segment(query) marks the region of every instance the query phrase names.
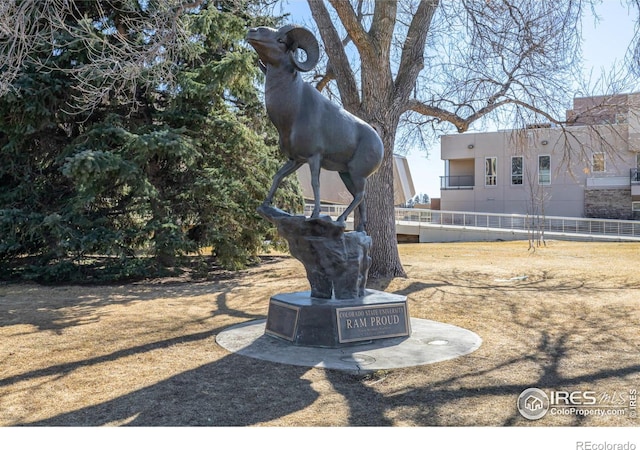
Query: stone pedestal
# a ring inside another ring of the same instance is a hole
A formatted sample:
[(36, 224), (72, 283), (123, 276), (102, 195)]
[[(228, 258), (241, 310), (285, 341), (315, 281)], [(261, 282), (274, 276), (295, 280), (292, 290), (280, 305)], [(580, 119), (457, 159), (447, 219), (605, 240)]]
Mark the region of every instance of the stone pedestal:
[(313, 297), (310, 291), (280, 294), (271, 297), (265, 333), (301, 346), (336, 348), (361, 343), (366, 343), (387, 338), (407, 337), (411, 334), (410, 319), (406, 296), (393, 294), (367, 289), (362, 297), (347, 299), (326, 299)]
[(300, 346), (335, 348), (390, 338), (407, 337), (411, 334), (406, 296), (365, 289), (371, 260), (369, 253), (372, 239), (364, 232), (345, 232), (343, 224), (336, 223), (328, 216), (311, 219), (304, 216), (293, 215), (267, 205), (263, 205), (257, 209), (263, 217), (277, 226), (279, 234), (287, 240), (291, 254), (304, 265), (310, 285), (311, 291), (277, 294), (271, 298), (265, 332), (266, 334)]
[(316, 219), (311, 219), (304, 216), (290, 214), (273, 207), (262, 205), (257, 212), (277, 227), (279, 234), (287, 240), (291, 254), (304, 265), (311, 288), (311, 295), (316, 298), (337, 299), (347, 299), (360, 297), (364, 295), (370, 262), (369, 251), (372, 239), (364, 232), (345, 232), (344, 226), (336, 223), (328, 216), (322, 216)]

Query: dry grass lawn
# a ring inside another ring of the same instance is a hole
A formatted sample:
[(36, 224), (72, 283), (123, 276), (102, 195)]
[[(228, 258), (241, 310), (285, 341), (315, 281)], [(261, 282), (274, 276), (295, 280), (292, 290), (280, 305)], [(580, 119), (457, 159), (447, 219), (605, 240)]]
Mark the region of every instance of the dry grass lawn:
[(409, 296), (411, 316), (445, 322), (470, 329), (483, 337), (483, 344), (475, 353), (447, 362), (358, 376), (337, 371), (283, 365), (233, 355), (214, 343), (216, 334), (230, 325), (265, 317), (269, 297), (276, 293), (309, 289), (301, 264), (287, 256), (269, 256), (262, 265), (230, 276), (215, 276), (203, 282), (163, 279), (123, 285), (93, 286), (14, 284), (0, 285), (0, 425), (94, 426), (105, 425), (166, 426), (503, 426), (638, 426), (640, 419), (626, 416), (548, 416), (538, 421), (527, 421), (516, 412), (516, 398), (526, 388), (594, 391), (605, 404), (628, 403), (629, 390), (640, 388), (640, 243), (573, 243), (554, 241), (530, 253), (525, 242), (433, 244), (404, 244), (399, 248), (409, 278), (379, 282), (373, 287)]

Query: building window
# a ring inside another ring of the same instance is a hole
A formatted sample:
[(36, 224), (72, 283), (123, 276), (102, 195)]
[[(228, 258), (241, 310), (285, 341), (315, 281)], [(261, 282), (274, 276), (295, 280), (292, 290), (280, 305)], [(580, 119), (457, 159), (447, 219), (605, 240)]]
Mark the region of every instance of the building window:
[(539, 155), (538, 160), (538, 181), (540, 185), (546, 185), (551, 184), (551, 166), (550, 168), (551, 163), (549, 155)]
[(597, 153), (592, 154), (592, 172), (605, 172), (605, 153), (601, 152)]
[(511, 162), (512, 162), (511, 167), (511, 185), (523, 185), (523, 156), (513, 156)]
[(632, 202), (632, 211), (635, 212), (640, 212), (640, 201), (636, 201), (638, 202)]
[(497, 186), (497, 157), (486, 157), (485, 160), (485, 186)]

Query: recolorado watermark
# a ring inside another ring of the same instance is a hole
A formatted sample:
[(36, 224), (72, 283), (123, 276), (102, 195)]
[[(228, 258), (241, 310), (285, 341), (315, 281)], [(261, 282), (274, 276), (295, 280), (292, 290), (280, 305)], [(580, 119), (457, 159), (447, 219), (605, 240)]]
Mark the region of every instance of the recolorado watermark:
[[(603, 417), (618, 416), (627, 417), (631, 419), (637, 418), (637, 390), (633, 388), (625, 391), (600, 392), (588, 390), (550, 390), (546, 391), (536, 388), (528, 388), (521, 393), (517, 401), (517, 407), (521, 415), (530, 420), (537, 420), (547, 416), (599, 416)], [(582, 447), (583, 450), (617, 450), (617, 447), (588, 447)]]
[(623, 443), (601, 442), (581, 441), (577, 441), (576, 444), (576, 450), (636, 450), (636, 444), (629, 441)]

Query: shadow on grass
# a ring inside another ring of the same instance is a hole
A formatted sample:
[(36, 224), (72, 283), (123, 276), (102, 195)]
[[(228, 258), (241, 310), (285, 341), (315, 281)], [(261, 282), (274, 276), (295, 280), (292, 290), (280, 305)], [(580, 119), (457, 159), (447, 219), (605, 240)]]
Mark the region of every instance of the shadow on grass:
[[(336, 371), (328, 371), (328, 377), (336, 391), (345, 397), (350, 412), (348, 426), (393, 426), (396, 422), (389, 417), (397, 410), (404, 420), (418, 426), (460, 426), (463, 417), (456, 417), (447, 412), (451, 405), (478, 399), (489, 402), (496, 397), (504, 397), (512, 399), (512, 413), (500, 423), (495, 423), (491, 417), (485, 417), (486, 421), (477, 420), (474, 425), (481, 426), (504, 426), (527, 425), (531, 424), (519, 414), (516, 408), (516, 399), (526, 388), (535, 387), (547, 391), (582, 384), (589, 384), (605, 380), (630, 376), (637, 376), (640, 372), (640, 364), (617, 369), (603, 370), (585, 376), (561, 378), (553, 378), (547, 371), (539, 381), (532, 383), (508, 383), (498, 386), (489, 385), (461, 388), (450, 380), (412, 389), (392, 396), (384, 395), (362, 382), (356, 382), (353, 376)], [(572, 418), (573, 426), (582, 425), (586, 417), (577, 415)], [(457, 413), (469, 413), (463, 407)], [(542, 424), (553, 427), (554, 423), (546, 422)], [(630, 426), (637, 423), (629, 421)], [(400, 412), (404, 407), (407, 412)], [(514, 365), (520, 361), (513, 361)]]
[[(629, 334), (628, 329), (640, 329), (640, 321), (628, 316), (633, 307), (611, 307), (596, 310), (569, 305), (562, 310), (550, 304), (539, 306), (534, 311), (514, 301), (510, 309), (510, 315), (502, 320), (538, 336), (521, 356), (508, 359), (493, 353), (487, 365), (485, 358), (478, 359), (482, 367), (475, 367), (471, 364), (461, 364), (459, 373), (445, 379), (407, 388), (395, 394), (384, 394), (366, 379), (337, 371), (328, 371), (327, 375), (335, 390), (343, 396), (349, 405), (349, 426), (389, 426), (397, 423), (391, 418), (395, 415), (405, 422), (421, 426), (465, 425), (496, 426), (528, 425), (533, 424), (521, 416), (516, 407), (517, 398), (525, 389), (536, 387), (548, 393), (553, 390), (595, 390), (594, 386), (629, 380), (624, 389), (637, 389), (637, 381), (640, 377), (640, 356), (637, 351), (638, 335)], [(495, 398), (510, 399), (512, 412), (501, 419), (486, 417), (451, 405), (463, 405), (471, 401), (487, 406), (496, 404)], [(593, 365), (577, 367), (572, 358), (584, 351)], [(504, 374), (510, 370), (520, 371), (527, 366), (527, 381), (519, 382), (518, 376), (510, 377)], [(572, 426), (585, 425), (590, 416), (574, 415), (570, 417)], [(634, 426), (640, 423), (630, 417), (628, 410), (625, 416), (620, 418), (620, 425)], [(468, 418), (450, 416), (452, 411), (475, 416), (477, 421), (471, 424)], [(408, 369), (412, 372), (437, 370), (437, 364), (427, 367)], [(543, 425), (558, 425), (550, 417)], [(608, 355), (609, 365), (601, 360), (603, 353)], [(475, 301), (486, 302), (488, 297), (483, 295)], [(387, 374), (381, 373), (379, 382), (383, 382)], [(613, 394), (612, 390), (604, 392), (600, 390), (597, 394)], [(492, 346), (496, 342), (485, 342), (482, 346)], [(616, 363), (611, 363), (612, 355), (616, 355)], [(628, 392), (618, 392), (624, 398)], [(563, 315), (565, 319), (559, 320), (558, 315)], [(505, 382), (495, 382), (506, 377)], [(474, 358), (473, 354), (463, 358)]]
[[(261, 361), (232, 354), (212, 363), (206, 364), (106, 402), (81, 408), (40, 421), (17, 425), (40, 426), (89, 426), (112, 425), (149, 426), (246, 426), (272, 420), (303, 409), (316, 400), (318, 395), (302, 377), (309, 369)], [(211, 295), (211, 314), (197, 320), (204, 321), (213, 317), (227, 316), (246, 320), (263, 319), (263, 315), (249, 313), (229, 306), (229, 294), (236, 288), (250, 286), (241, 274), (233, 279), (219, 282), (185, 283), (165, 283), (161, 285), (123, 286), (121, 291), (102, 297), (89, 287), (74, 291), (69, 288), (70, 295), (61, 300), (48, 298), (37, 300), (15, 301), (9, 296), (0, 299), (0, 327), (20, 323), (33, 325), (39, 330), (62, 332), (66, 328), (101, 320), (101, 307), (176, 297)], [(183, 344), (200, 342), (203, 348), (216, 346), (214, 338), (224, 328), (219, 327), (205, 331), (189, 334), (123, 349), (92, 358), (49, 366), (0, 379), (0, 388), (26, 382), (34, 382), (43, 377), (62, 378), (76, 370), (109, 363), (116, 364), (123, 358), (169, 348)], [(23, 290), (18, 297), (24, 297), (30, 286), (17, 286)]]
[[(127, 394), (110, 401), (69, 412), (41, 421), (25, 424), (31, 426), (89, 426), (112, 425), (143, 426), (248, 426), (280, 418), (304, 409), (317, 400), (319, 395), (303, 377), (308, 368), (267, 362), (236, 355), (229, 355), (223, 359), (177, 375), (148, 387)], [(449, 416), (447, 410), (451, 405), (476, 399), (489, 401), (496, 397), (507, 397), (513, 399), (513, 412), (498, 426), (529, 425), (515, 409), (515, 401), (521, 392), (532, 386), (547, 390), (592, 383), (640, 374), (640, 364), (615, 369), (601, 370), (588, 375), (569, 377), (559, 376), (557, 368), (564, 355), (563, 338), (538, 343), (538, 352), (549, 356), (543, 372), (535, 383), (505, 383), (501, 385), (478, 384), (472, 387), (459, 387), (459, 383), (473, 377), (487, 376), (496, 370), (537, 358), (536, 354), (505, 362), (496, 367), (477, 372), (457, 375), (445, 380), (404, 391), (394, 395), (385, 395), (367, 384), (364, 377), (327, 369), (326, 375), (336, 392), (345, 398), (349, 418), (346, 426), (392, 426), (397, 424), (390, 414), (403, 408), (408, 410), (404, 418), (419, 426), (438, 426), (455, 424), (458, 418)], [(582, 425), (582, 417), (576, 415), (572, 425)], [(294, 422), (295, 427), (305, 423)]]
[(121, 350), (97, 357), (84, 360), (60, 364), (0, 379), (0, 387), (10, 386), (12, 384), (49, 376), (61, 377), (78, 369), (84, 367), (89, 367), (95, 365), (118, 360), (118, 359), (155, 350), (168, 348), (180, 344), (204, 340), (214, 337), (220, 331), (219, 329), (208, 331), (155, 342)]
[[(49, 330), (59, 333), (66, 329), (100, 321), (101, 316), (100, 309), (105, 306), (124, 305), (136, 302), (153, 301), (162, 298), (185, 298), (210, 295), (216, 297), (217, 314), (224, 314), (239, 318), (256, 319), (261, 317), (229, 308), (227, 304), (227, 296), (233, 289), (249, 286), (247, 273), (239, 272), (232, 277), (225, 275), (215, 280), (202, 281), (176, 280), (150, 280), (139, 283), (116, 285), (95, 285), (79, 286), (75, 285), (45, 286), (34, 284), (13, 284), (0, 291), (0, 327), (23, 324), (34, 326), (38, 331)], [(268, 270), (268, 266), (279, 261), (279, 257), (270, 257), (263, 265), (262, 270)]]
[[(176, 375), (168, 379), (109, 401), (24, 425), (37, 426), (89, 426), (112, 425), (147, 426), (247, 426), (274, 420), (302, 410), (318, 400), (319, 395), (303, 377), (309, 368), (273, 363), (232, 354), (220, 360)], [(500, 423), (491, 422), (491, 418), (476, 425), (508, 426), (529, 424), (516, 410), (515, 401), (520, 393), (531, 386), (545, 390), (560, 389), (627, 377), (637, 378), (640, 373), (640, 364), (631, 364), (623, 367), (597, 370), (584, 375), (562, 376), (560, 368), (571, 350), (567, 343), (572, 331), (555, 336), (541, 332), (539, 341), (530, 353), (477, 370), (464, 370), (443, 380), (432, 382), (393, 394), (384, 394), (370, 385), (365, 377), (332, 370), (324, 372), (334, 390), (344, 397), (348, 414), (348, 426), (396, 426), (393, 414), (399, 411), (405, 420), (419, 426), (454, 425), (459, 418), (451, 417), (449, 411), (465, 411), (450, 406), (475, 400), (491, 403), (495, 397), (505, 397), (513, 400), (513, 412)], [(45, 370), (3, 380), (1, 384), (8, 384), (32, 377), (67, 373), (81, 366), (100, 363), (136, 353), (164, 347), (188, 340), (210, 340), (218, 330), (192, 335), (125, 350), (103, 357), (76, 363), (52, 367)], [(505, 382), (496, 386), (492, 374), (521, 364), (535, 362), (541, 371), (534, 383)], [(572, 425), (582, 425), (584, 417), (574, 416)], [(438, 370), (436, 364), (423, 370)], [(305, 426), (299, 422), (293, 422), (297, 426)]]
[(153, 426), (247, 426), (272, 420), (303, 409), (315, 401), (319, 396), (310, 386), (310, 382), (300, 378), (309, 369), (281, 365), (230, 354), (221, 360), (184, 372), (155, 384), (109, 401), (56, 416), (46, 420), (25, 424), (31, 426), (97, 426), (104, 425)]
[[(531, 386), (545, 390), (582, 388), (622, 379), (637, 380), (640, 375), (640, 359), (637, 352), (638, 339), (627, 328), (640, 329), (638, 318), (629, 319), (629, 313), (634, 307), (591, 305), (582, 309), (573, 305), (558, 306), (550, 302), (532, 306), (529, 302), (503, 300), (505, 316), (496, 318), (487, 303), (497, 291), (508, 299), (513, 292), (525, 290), (553, 291), (559, 294), (584, 289), (584, 283), (543, 283), (538, 280), (516, 286), (501, 287), (470, 281), (464, 276), (451, 278), (451, 284), (415, 282), (398, 292), (407, 295), (427, 289), (440, 289), (448, 295), (448, 288), (473, 288), (473, 295), (465, 297), (465, 307), (472, 313), (480, 308), (488, 309), (485, 316), (477, 319), (501, 321), (533, 337), (524, 351), (514, 357), (503, 356), (495, 342), (484, 342), (489, 349), (488, 357), (478, 359), (478, 366), (474, 365), (474, 354), (466, 356), (458, 371), (443, 379), (429, 377), (429, 371), (437, 371), (439, 364), (400, 370), (390, 375), (400, 378), (405, 374), (415, 377), (415, 382), (398, 391), (380, 389), (384, 381), (377, 385), (370, 383), (371, 379), (331, 370), (324, 371), (332, 389), (344, 398), (349, 426), (393, 426), (400, 422), (423, 426), (470, 424), (469, 414), (476, 417), (475, 425), (530, 425), (517, 411), (515, 402), (520, 393)], [(111, 425), (150, 426), (245, 426), (263, 423), (301, 411), (319, 399), (319, 395), (304, 378), (309, 368), (274, 363), (231, 354), (219, 360), (185, 372), (111, 400), (24, 425), (39, 426), (88, 426)], [(29, 372), (0, 380), (0, 387), (45, 376), (62, 376), (79, 368), (118, 360), (123, 357), (169, 347), (180, 343), (202, 341), (204, 345), (214, 345), (213, 338), (222, 329), (219, 328), (121, 350), (107, 355)], [(492, 406), (496, 398), (509, 400), (512, 409), (499, 420), (468, 411), (468, 401)], [(227, 306), (227, 295), (235, 285), (235, 280), (216, 292), (217, 313), (244, 319), (259, 317)], [(572, 368), (572, 357), (584, 350), (593, 361), (593, 367)], [(599, 354), (605, 352), (618, 357), (615, 366), (608, 366), (598, 361)], [(527, 381), (523, 382), (509, 371), (521, 369), (527, 367)], [(573, 416), (571, 425), (583, 425), (586, 421), (580, 416)], [(331, 414), (336, 403), (331, 403), (320, 413)], [(198, 296), (196, 286), (186, 290)], [(298, 419), (291, 424), (305, 426)], [(582, 338), (582, 345), (575, 340), (576, 335)], [(620, 331), (624, 324), (628, 331)]]

